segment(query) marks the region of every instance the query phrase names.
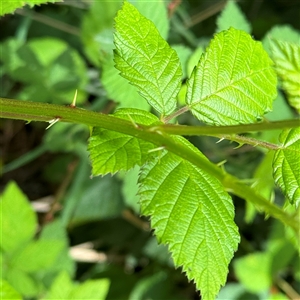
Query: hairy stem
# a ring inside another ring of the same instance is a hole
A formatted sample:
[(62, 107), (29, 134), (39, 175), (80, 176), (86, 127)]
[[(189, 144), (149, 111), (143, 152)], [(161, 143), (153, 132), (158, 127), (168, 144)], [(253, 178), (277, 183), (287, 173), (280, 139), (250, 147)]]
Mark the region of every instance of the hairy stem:
[(83, 124), (94, 127), (99, 127), (133, 136), (150, 142), (159, 147), (161, 147), (185, 159), (218, 179), (227, 190), (238, 196), (247, 200), (260, 207), (268, 214), (280, 220), (285, 224), (291, 227), (296, 231), (299, 230), (299, 225), (298, 220), (292, 218), (277, 206), (271, 203), (266, 199), (259, 195), (250, 187), (240, 182), (238, 178), (233, 177), (201, 155), (175, 140), (170, 134), (185, 135), (218, 135), (250, 131), (266, 130), (282, 128), (295, 127), (300, 124), (298, 120), (290, 120), (278, 122), (231, 126), (213, 127), (214, 126), (193, 127), (192, 131), (188, 126), (173, 125), (147, 126), (137, 124), (133, 124), (132, 122), (115, 117), (74, 107), (50, 104), (16, 100), (0, 98), (0, 117), (5, 118), (29, 121), (43, 121), (53, 123), (57, 121)]
[(270, 150), (276, 150), (281, 148), (281, 146), (267, 142), (258, 140), (250, 137), (238, 135), (229, 135), (223, 134), (225, 135), (217, 135), (215, 136), (221, 139), (225, 139), (230, 140), (236, 142), (240, 145), (246, 144), (251, 145), (254, 147), (261, 147)]

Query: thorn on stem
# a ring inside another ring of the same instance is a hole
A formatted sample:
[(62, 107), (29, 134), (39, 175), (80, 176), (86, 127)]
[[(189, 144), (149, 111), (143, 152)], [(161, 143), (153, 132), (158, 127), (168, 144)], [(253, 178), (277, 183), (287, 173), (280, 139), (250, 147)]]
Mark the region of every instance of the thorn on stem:
[(60, 120), (60, 118), (58, 117), (53, 119), (49, 121), (48, 120), (49, 124), (46, 129), (47, 130), (48, 129)]
[(75, 108), (76, 107), (77, 93), (78, 92), (76, 88), (75, 93), (75, 94), (72, 102), (70, 106), (70, 107)]

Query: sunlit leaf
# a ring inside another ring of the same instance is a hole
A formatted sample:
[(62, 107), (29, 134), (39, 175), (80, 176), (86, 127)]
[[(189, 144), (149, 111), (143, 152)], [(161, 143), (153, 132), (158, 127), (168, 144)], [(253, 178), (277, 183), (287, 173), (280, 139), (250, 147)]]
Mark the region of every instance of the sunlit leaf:
[(300, 165), (299, 161), (300, 153), (300, 127), (297, 128), (284, 130), (280, 135), (279, 140), (282, 144), (282, 148), (275, 151), (274, 161), (273, 162), (273, 173), (275, 181), (280, 187), (290, 202), (298, 207), (300, 203)]
[(255, 41), (245, 32), (231, 28), (229, 30), (218, 33), (213, 39), (204, 55), (201, 58), (198, 65), (195, 69), (187, 83), (188, 87), (186, 102), (192, 112), (198, 119), (211, 124), (220, 125), (229, 125), (254, 122), (258, 119), (262, 118), (263, 114), (271, 110), (273, 101), (276, 96), (276, 75), (272, 67), (272, 62), (263, 48), (260, 42)]
[[(92, 162), (93, 171), (93, 175), (104, 175), (108, 173), (114, 174), (118, 171), (132, 169), (135, 165), (139, 165), (143, 164), (148, 156), (148, 151), (154, 148), (153, 144), (128, 135), (96, 127), (93, 129), (93, 133), (90, 139), (88, 148), (90, 153), (90, 157)], [(157, 117), (152, 114), (145, 111), (134, 109), (119, 109), (115, 115), (115, 116), (145, 125), (150, 125), (158, 121)]]
[(176, 97), (180, 89), (182, 73), (179, 60), (176, 53), (160, 35), (154, 24), (149, 20), (142, 16), (136, 8), (128, 2), (124, 2), (123, 8), (118, 13), (116, 20), (116, 24), (115, 45), (116, 45), (115, 56), (116, 67), (124, 78), (128, 79), (130, 83), (137, 87), (139, 92), (148, 102), (152, 106), (163, 115), (169, 115), (176, 107)]
[(276, 72), (277, 72), (282, 82), (282, 89), (287, 93), (289, 103), (300, 113), (300, 44), (298, 45), (292, 43), (284, 42), (276, 40), (272, 40), (271, 43), (272, 58), (275, 63)]
[(220, 288), (226, 281), (228, 266), (239, 241), (239, 235), (233, 219), (234, 213), (233, 203), (230, 197), (225, 191), (219, 181), (183, 159), (169, 153), (165, 152), (148, 163), (142, 168), (139, 193), (142, 213), (151, 217), (151, 227), (155, 229), (155, 233), (159, 241), (168, 245), (176, 266), (181, 266), (189, 279), (194, 281), (201, 292), (202, 299), (214, 299)]

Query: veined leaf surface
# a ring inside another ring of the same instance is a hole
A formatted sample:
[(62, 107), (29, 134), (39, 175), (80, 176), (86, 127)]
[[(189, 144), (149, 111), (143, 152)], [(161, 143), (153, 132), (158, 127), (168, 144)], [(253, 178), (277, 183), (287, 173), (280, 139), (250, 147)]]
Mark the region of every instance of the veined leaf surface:
[(271, 45), (272, 57), (275, 63), (276, 70), (278, 74), (282, 81), (282, 86), (283, 90), (287, 93), (289, 102), (300, 114), (300, 45), (276, 40), (272, 40)]
[(299, 161), (300, 153), (300, 128), (294, 128), (285, 130), (280, 134), (279, 141), (283, 144), (282, 149), (276, 150), (273, 162), (273, 173), (275, 181), (286, 195), (290, 202), (298, 207), (300, 203), (300, 165)]
[(215, 35), (206, 52), (200, 59), (198, 64), (187, 83), (187, 93), (186, 102), (192, 112), (198, 119), (210, 124), (221, 125), (231, 125), (243, 123), (251, 123), (262, 117), (263, 114), (271, 110), (273, 101), (276, 95), (276, 75), (272, 67), (272, 63), (270, 59), (260, 43), (253, 40), (250, 35), (242, 31), (231, 28)]
[(182, 73), (179, 59), (176, 53), (160, 35), (154, 24), (139, 13), (137, 9), (128, 2), (124, 2), (123, 8), (118, 13), (116, 18), (115, 51), (115, 57), (116, 67), (124, 78), (128, 79), (130, 83), (137, 87), (140, 93), (148, 102), (153, 107), (164, 116), (170, 114), (176, 107), (176, 97), (180, 89)]
[[(90, 157), (92, 162), (93, 175), (104, 175), (108, 173), (115, 173), (122, 170), (128, 170), (136, 165), (141, 165), (146, 160), (149, 150), (154, 148), (153, 144), (133, 137), (128, 135), (112, 131), (97, 127), (95, 127), (91, 136), (88, 149), (90, 153)], [(158, 121), (157, 117), (148, 112), (136, 109), (120, 109), (115, 114), (115, 116), (145, 125), (150, 125)]]
[(195, 281), (197, 287), (201, 292), (202, 300), (214, 299), (220, 288), (226, 281), (228, 266), (239, 241), (238, 229), (233, 220), (234, 216), (234, 209), (231, 198), (226, 192), (219, 181), (195, 166), (179, 157), (166, 152), (146, 164), (142, 169), (139, 194), (142, 213), (151, 216), (151, 226), (154, 230), (159, 241), (168, 245), (176, 266), (182, 266), (189, 279)]

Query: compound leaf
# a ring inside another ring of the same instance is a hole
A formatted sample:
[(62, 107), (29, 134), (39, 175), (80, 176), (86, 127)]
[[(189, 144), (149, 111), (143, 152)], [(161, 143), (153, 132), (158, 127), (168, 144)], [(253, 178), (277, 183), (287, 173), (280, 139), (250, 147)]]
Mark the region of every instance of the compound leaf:
[(276, 183), (277, 183), (291, 203), (296, 205), (297, 208), (300, 203), (300, 166), (299, 162), (300, 152), (300, 128), (294, 128), (285, 130), (280, 134), (279, 140), (282, 144), (282, 148), (275, 151), (273, 163), (273, 175)]
[[(125, 170), (127, 171), (136, 165), (140, 165), (144, 163), (148, 155), (148, 151), (154, 147), (152, 143), (147, 142), (128, 135), (96, 127), (95, 127), (89, 142), (89, 149), (93, 170), (93, 175), (104, 175), (108, 173), (114, 174), (118, 171)], [(158, 121), (157, 117), (148, 112), (136, 109), (120, 109), (115, 114), (115, 116), (145, 125), (150, 125)]]
[(147, 163), (142, 169), (139, 194), (142, 213), (151, 216), (151, 226), (154, 230), (159, 241), (168, 245), (176, 266), (182, 266), (189, 279), (195, 281), (197, 288), (201, 290), (202, 299), (214, 299), (220, 288), (225, 283), (228, 270), (228, 266), (239, 241), (239, 236), (237, 228), (233, 220), (234, 216), (234, 208), (230, 197), (218, 180), (178, 156), (166, 152)]
[(215, 35), (206, 52), (200, 59), (198, 64), (187, 83), (187, 94), (186, 101), (191, 111), (198, 119), (211, 124), (220, 125), (229, 125), (253, 122), (261, 118), (264, 113), (271, 110), (273, 101), (276, 96), (276, 75), (272, 67), (272, 63), (270, 59), (260, 43), (253, 40), (250, 35), (242, 31), (231, 28), (229, 30), (221, 32)]
[(300, 113), (300, 43), (299, 45), (287, 42), (275, 40), (271, 40), (271, 45), (272, 57), (275, 63), (276, 71), (282, 81), (282, 89), (287, 93), (289, 103)]
[(231, 0), (232, 1), (228, 1), (217, 20), (217, 27), (218, 25), (217, 32), (228, 29), (231, 27), (242, 30), (248, 33), (252, 32), (251, 31), (251, 26), (247, 20), (244, 14), (239, 7), (236, 2)]
[(160, 35), (154, 24), (149, 20), (142, 16), (136, 8), (128, 2), (124, 2), (122, 9), (118, 13), (116, 18), (115, 51), (115, 57), (116, 67), (124, 78), (128, 79), (130, 83), (137, 87), (140, 93), (148, 102), (153, 107), (164, 116), (170, 114), (176, 107), (176, 97), (180, 89), (182, 73), (180, 65), (179, 59), (176, 53)]

